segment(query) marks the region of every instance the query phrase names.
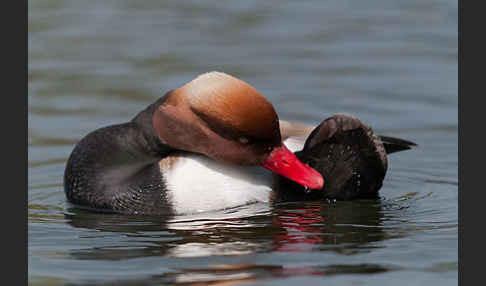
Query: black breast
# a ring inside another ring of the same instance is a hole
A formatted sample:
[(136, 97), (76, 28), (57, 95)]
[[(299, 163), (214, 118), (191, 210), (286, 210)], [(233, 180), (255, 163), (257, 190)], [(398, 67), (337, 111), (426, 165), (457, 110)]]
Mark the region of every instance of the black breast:
[(169, 150), (161, 145), (154, 144), (144, 131), (144, 127), (134, 122), (129, 122), (123, 124), (110, 126), (96, 130), (85, 137), (76, 145), (67, 162), (64, 177), (64, 188), (68, 201), (76, 205), (96, 210), (123, 213), (139, 214), (146, 213), (154, 214), (171, 212), (167, 202), (164, 183), (159, 167), (158, 162)]

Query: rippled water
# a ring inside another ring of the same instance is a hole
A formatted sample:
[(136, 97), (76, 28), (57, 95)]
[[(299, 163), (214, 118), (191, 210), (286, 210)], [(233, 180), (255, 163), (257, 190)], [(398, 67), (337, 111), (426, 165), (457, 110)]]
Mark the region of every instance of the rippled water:
[[(232, 1), (71, 1), (29, 0), (28, 22), (29, 153), (28, 252), (29, 284), (36, 285), (89, 284), (110, 285), (141, 285), (219, 283), (246, 285), (344, 284), (387, 285), (456, 285), (458, 276), (458, 236), (457, 1), (412, 0), (408, 1)], [(373, 126), (379, 133), (409, 139), (420, 144), (417, 149), (392, 155), (380, 199), (371, 201), (294, 203), (275, 205), (258, 204), (217, 212), (171, 218), (90, 213), (68, 205), (63, 192), (62, 177), (66, 160), (76, 142), (89, 132), (102, 126), (127, 121), (166, 91), (179, 86), (201, 73), (213, 70), (225, 71), (249, 82), (273, 102), (281, 119), (317, 124), (336, 112), (352, 113)]]

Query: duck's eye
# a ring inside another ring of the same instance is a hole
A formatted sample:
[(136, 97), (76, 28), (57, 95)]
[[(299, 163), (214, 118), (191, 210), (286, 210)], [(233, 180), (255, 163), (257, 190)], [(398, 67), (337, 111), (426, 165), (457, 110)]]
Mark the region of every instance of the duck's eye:
[(249, 139), (246, 137), (239, 137), (238, 140), (241, 144), (247, 144), (249, 143)]

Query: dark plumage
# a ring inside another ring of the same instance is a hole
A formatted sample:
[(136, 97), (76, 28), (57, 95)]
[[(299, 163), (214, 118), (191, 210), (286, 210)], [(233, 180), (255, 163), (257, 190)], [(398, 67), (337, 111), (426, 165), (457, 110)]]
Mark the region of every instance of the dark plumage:
[(347, 200), (362, 198), (376, 198), (381, 187), (387, 170), (387, 154), (408, 149), (417, 145), (412, 142), (395, 138), (376, 135), (370, 127), (357, 118), (343, 114), (337, 114), (325, 120), (311, 132), (306, 141), (303, 150), (295, 153), (299, 159), (322, 174), (325, 182), (323, 191), (318, 190), (308, 191), (303, 187), (283, 177), (279, 177), (277, 182), (278, 196), (278, 201), (299, 200), (334, 199)]

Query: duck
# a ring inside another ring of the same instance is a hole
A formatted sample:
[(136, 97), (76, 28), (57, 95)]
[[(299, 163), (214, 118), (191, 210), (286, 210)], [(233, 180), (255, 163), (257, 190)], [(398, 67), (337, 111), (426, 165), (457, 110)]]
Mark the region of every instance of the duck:
[(202, 74), (184, 85), (170, 91), (140, 112), (131, 121), (99, 128), (87, 134), (74, 147), (66, 163), (64, 174), (64, 190), (68, 202), (78, 207), (100, 212), (159, 215), (166, 214), (190, 214), (231, 208), (254, 203), (264, 203), (303, 199), (307, 200), (328, 198), (351, 199), (376, 196), (385, 175), (387, 167), (387, 153), (410, 149), (415, 143), (401, 139), (376, 135), (369, 126), (354, 117), (344, 114), (338, 114), (324, 120), (318, 127), (280, 120), (272, 104), (250, 84), (226, 73), (214, 71)]

